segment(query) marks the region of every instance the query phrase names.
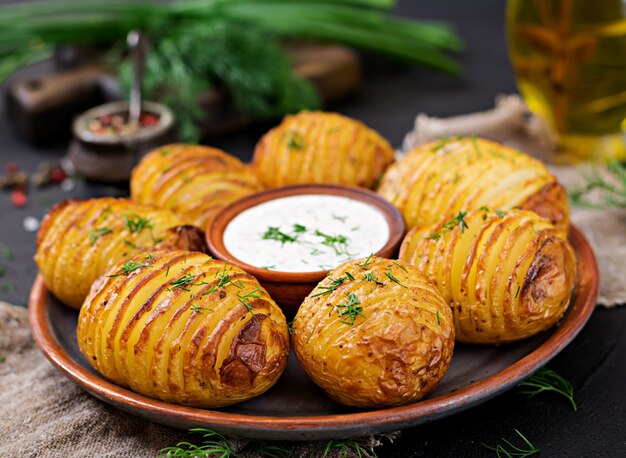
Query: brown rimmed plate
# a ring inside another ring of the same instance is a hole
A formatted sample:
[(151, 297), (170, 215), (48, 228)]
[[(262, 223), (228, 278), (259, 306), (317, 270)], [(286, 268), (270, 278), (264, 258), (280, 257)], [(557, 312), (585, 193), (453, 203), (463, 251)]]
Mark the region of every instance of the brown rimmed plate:
[(460, 412), (487, 400), (513, 387), (549, 361), (574, 339), (588, 320), (595, 306), (598, 288), (598, 271), (593, 253), (586, 239), (576, 228), (571, 228), (570, 239), (578, 256), (578, 283), (567, 313), (555, 328), (522, 342), (496, 347), (457, 345), (449, 370), (437, 389), (422, 401), (401, 407), (367, 411), (351, 409), (336, 404), (325, 396), (306, 376), (292, 354), (285, 372), (277, 384), (268, 392), (252, 400), (222, 409), (209, 410), (180, 406), (150, 399), (109, 382), (91, 368), (78, 349), (75, 334), (78, 312), (63, 305), (47, 292), (41, 277), (37, 278), (32, 289), (29, 304), (30, 322), (35, 340), (47, 358), (68, 377), (94, 396), (121, 409), (158, 423), (184, 429), (198, 427), (210, 428), (227, 435), (266, 440), (307, 440), (355, 437), (410, 427)]

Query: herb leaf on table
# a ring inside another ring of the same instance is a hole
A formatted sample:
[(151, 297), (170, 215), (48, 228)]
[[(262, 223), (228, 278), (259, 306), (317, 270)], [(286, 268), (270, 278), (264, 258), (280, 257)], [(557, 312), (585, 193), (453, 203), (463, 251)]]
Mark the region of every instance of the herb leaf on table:
[(522, 447), (526, 446), (529, 448), (524, 449), (514, 445), (509, 441), (503, 438), (500, 440), (506, 445), (496, 444), (496, 446), (491, 446), (481, 443), (482, 446), (490, 450), (495, 451), (498, 458), (514, 458), (512, 457), (525, 458), (537, 454), (540, 450), (533, 445), (519, 430), (515, 429), (515, 431), (522, 440), (524, 444)]
[(520, 383), (517, 386), (524, 389), (519, 394), (525, 394), (531, 397), (543, 392), (555, 392), (567, 398), (570, 402), (574, 411), (577, 411), (577, 405), (574, 399), (573, 387), (572, 387), (571, 383), (554, 371), (545, 368), (541, 368), (527, 380)]

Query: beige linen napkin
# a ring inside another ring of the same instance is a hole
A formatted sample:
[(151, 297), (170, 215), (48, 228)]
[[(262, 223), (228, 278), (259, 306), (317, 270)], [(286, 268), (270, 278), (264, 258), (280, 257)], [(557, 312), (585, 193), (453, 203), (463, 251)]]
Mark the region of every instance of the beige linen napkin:
[[(444, 136), (463, 135), (475, 135), (491, 139), (519, 149), (547, 162), (555, 162), (557, 145), (553, 136), (540, 119), (532, 115), (520, 97), (515, 95), (497, 97), (495, 108), (488, 111), (441, 119), (422, 114), (417, 116), (413, 130), (406, 135), (399, 157), (419, 144)], [(598, 304), (608, 307), (626, 303), (626, 281), (623, 274), (626, 269), (626, 209), (594, 210), (571, 207), (571, 220), (585, 235), (594, 250), (600, 271), (600, 288)], [(589, 171), (589, 167), (573, 166), (548, 166), (567, 189), (574, 189), (582, 183), (581, 172)]]

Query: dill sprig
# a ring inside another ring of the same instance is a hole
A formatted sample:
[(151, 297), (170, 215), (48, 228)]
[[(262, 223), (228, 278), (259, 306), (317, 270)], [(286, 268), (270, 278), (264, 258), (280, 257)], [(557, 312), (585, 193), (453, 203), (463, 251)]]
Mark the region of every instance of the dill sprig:
[(234, 286), (239, 289), (244, 289), (244, 286), (240, 280), (233, 282), (230, 274), (226, 272), (226, 264), (224, 264), (222, 269), (218, 270), (215, 277), (218, 281), (216, 284), (212, 285), (210, 289), (203, 293), (202, 296), (208, 295), (218, 290), (218, 289), (226, 287), (228, 284), (232, 284)]
[(347, 244), (348, 240), (346, 236), (340, 234), (338, 235), (329, 235), (324, 233), (319, 230), (315, 230), (315, 235), (323, 238), (322, 244), (331, 248), (337, 256), (344, 255), (349, 255)]
[[(626, 165), (616, 161), (607, 164), (602, 173), (597, 166), (593, 167), (590, 172), (586, 173), (580, 172), (585, 182), (583, 186), (568, 191), (569, 197), (573, 205), (585, 208), (605, 209), (614, 207), (619, 208), (626, 208)], [(593, 193), (594, 197), (590, 197)]]
[(111, 228), (107, 227), (98, 227), (100, 228), (95, 228), (90, 230), (89, 232), (89, 236), (92, 246), (96, 244), (96, 243), (99, 239), (101, 237), (112, 232), (113, 232)]
[(119, 273), (107, 275), (107, 277), (112, 278), (124, 275), (127, 276), (131, 273), (141, 268), (146, 267), (153, 267), (149, 264), (128, 260), (120, 267), (120, 271)]
[(461, 234), (464, 234), (465, 229), (469, 229), (469, 227), (464, 219), (467, 214), (467, 212), (460, 211), (453, 219), (444, 223), (440, 231), (436, 231), (425, 237), (428, 240), (434, 240), (436, 241), (440, 239), (447, 233), (453, 230), (458, 226)]
[[(400, 281), (392, 272), (393, 266), (390, 266), (388, 272), (384, 272), (384, 274), (390, 281), (395, 283), (399, 285), (404, 288), (407, 288), (406, 285), (402, 284)], [(402, 269), (406, 271), (405, 267)]]
[(322, 453), (321, 458), (326, 458), (330, 456), (335, 456), (332, 451), (337, 451), (336, 456), (345, 457), (352, 456), (356, 456), (360, 458), (377, 458), (378, 456), (375, 452), (373, 446), (364, 444), (356, 440), (349, 440), (332, 439), (323, 444), (321, 451)]
[(531, 397), (543, 392), (555, 392), (567, 398), (572, 406), (573, 410), (577, 412), (577, 405), (574, 399), (574, 393), (571, 383), (554, 371), (546, 368), (541, 368), (536, 372), (527, 380), (520, 383), (517, 387), (524, 388), (520, 393), (525, 394)]
[(140, 216), (132, 212), (128, 212), (124, 217), (124, 225), (127, 230), (132, 234), (140, 234), (145, 229), (152, 229), (155, 225), (148, 219)]
[(196, 428), (188, 430), (192, 433), (197, 433), (202, 434), (202, 445), (196, 445), (186, 441), (180, 442), (174, 447), (168, 447), (160, 450), (158, 457), (162, 458), (184, 458), (207, 457), (213, 456), (217, 458), (235, 458), (237, 454), (225, 437), (214, 431), (202, 428)]
[(367, 267), (372, 261), (373, 253), (371, 253), (366, 260), (362, 263), (356, 264), (359, 265), (361, 267)]
[(304, 145), (302, 136), (299, 132), (295, 131), (290, 131), (292, 132), (287, 133), (288, 137), (287, 142), (287, 147), (290, 151), (297, 150), (299, 151), (302, 150)]
[(495, 451), (498, 458), (525, 458), (529, 456), (537, 454), (540, 450), (535, 447), (521, 432), (516, 429), (514, 430), (528, 448), (524, 449), (514, 445), (509, 441), (503, 438), (500, 439), (505, 445), (498, 444), (494, 447), (481, 443), (481, 445), (490, 450)]
[(261, 290), (256, 286), (253, 290), (242, 295), (237, 294), (238, 301), (247, 308), (251, 315), (254, 315), (254, 308), (250, 303), (250, 299), (259, 299), (262, 297), (258, 294)]
[(341, 323), (353, 326), (358, 316), (365, 318), (365, 315), (362, 313), (363, 309), (360, 305), (361, 303), (357, 296), (353, 293), (347, 293), (344, 301), (340, 303), (336, 306), (339, 317), (344, 319), (339, 320)]
[(269, 227), (262, 236), (262, 240), (274, 240), (279, 242), (283, 245), (286, 243), (291, 243), (296, 242), (298, 236), (292, 236), (281, 231), (279, 227)]
[(188, 292), (190, 291), (189, 286), (200, 286), (208, 284), (207, 282), (201, 282), (195, 283), (196, 277), (190, 273), (186, 273), (181, 277), (168, 283), (172, 287), (168, 287), (168, 291), (176, 289), (180, 289)]
[(329, 277), (330, 281), (330, 285), (321, 285), (316, 288), (322, 291), (311, 296), (313, 298), (321, 296), (329, 295), (342, 285), (349, 278), (342, 276), (335, 279)]
[(367, 281), (373, 282), (378, 285), (384, 285), (384, 282), (383, 282), (378, 279), (377, 278), (373, 272), (367, 272), (363, 277), (360, 282)]

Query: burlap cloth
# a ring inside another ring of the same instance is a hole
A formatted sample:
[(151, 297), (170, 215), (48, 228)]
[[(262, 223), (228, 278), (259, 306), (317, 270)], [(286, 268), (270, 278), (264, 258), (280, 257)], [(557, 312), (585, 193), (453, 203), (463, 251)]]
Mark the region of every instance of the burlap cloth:
[[(120, 411), (88, 395), (58, 372), (43, 356), (34, 343), (28, 326), (26, 309), (0, 302), (0, 358), (6, 358), (0, 365), (0, 457), (155, 457), (163, 447), (173, 446), (181, 441), (200, 442), (200, 437), (151, 423)], [(488, 112), (441, 120), (423, 115), (417, 116), (415, 129), (407, 135), (403, 147), (404, 151), (418, 143), (444, 135), (477, 134), (519, 147), (544, 159), (552, 154), (553, 140), (528, 113), (518, 97), (499, 98), (496, 109)], [(587, 236), (596, 254), (601, 274), (600, 304), (608, 306), (626, 303), (626, 283), (621, 275), (626, 269), (626, 210), (608, 210), (604, 211), (573, 209), (572, 220)], [(573, 186), (580, 178), (579, 169), (572, 167), (557, 167), (552, 170), (566, 186)], [(309, 443), (293, 446), (290, 456), (319, 456), (320, 444)], [(230, 444), (243, 457), (256, 457), (258, 444), (234, 440)], [(372, 437), (368, 443), (374, 445), (380, 443)]]

